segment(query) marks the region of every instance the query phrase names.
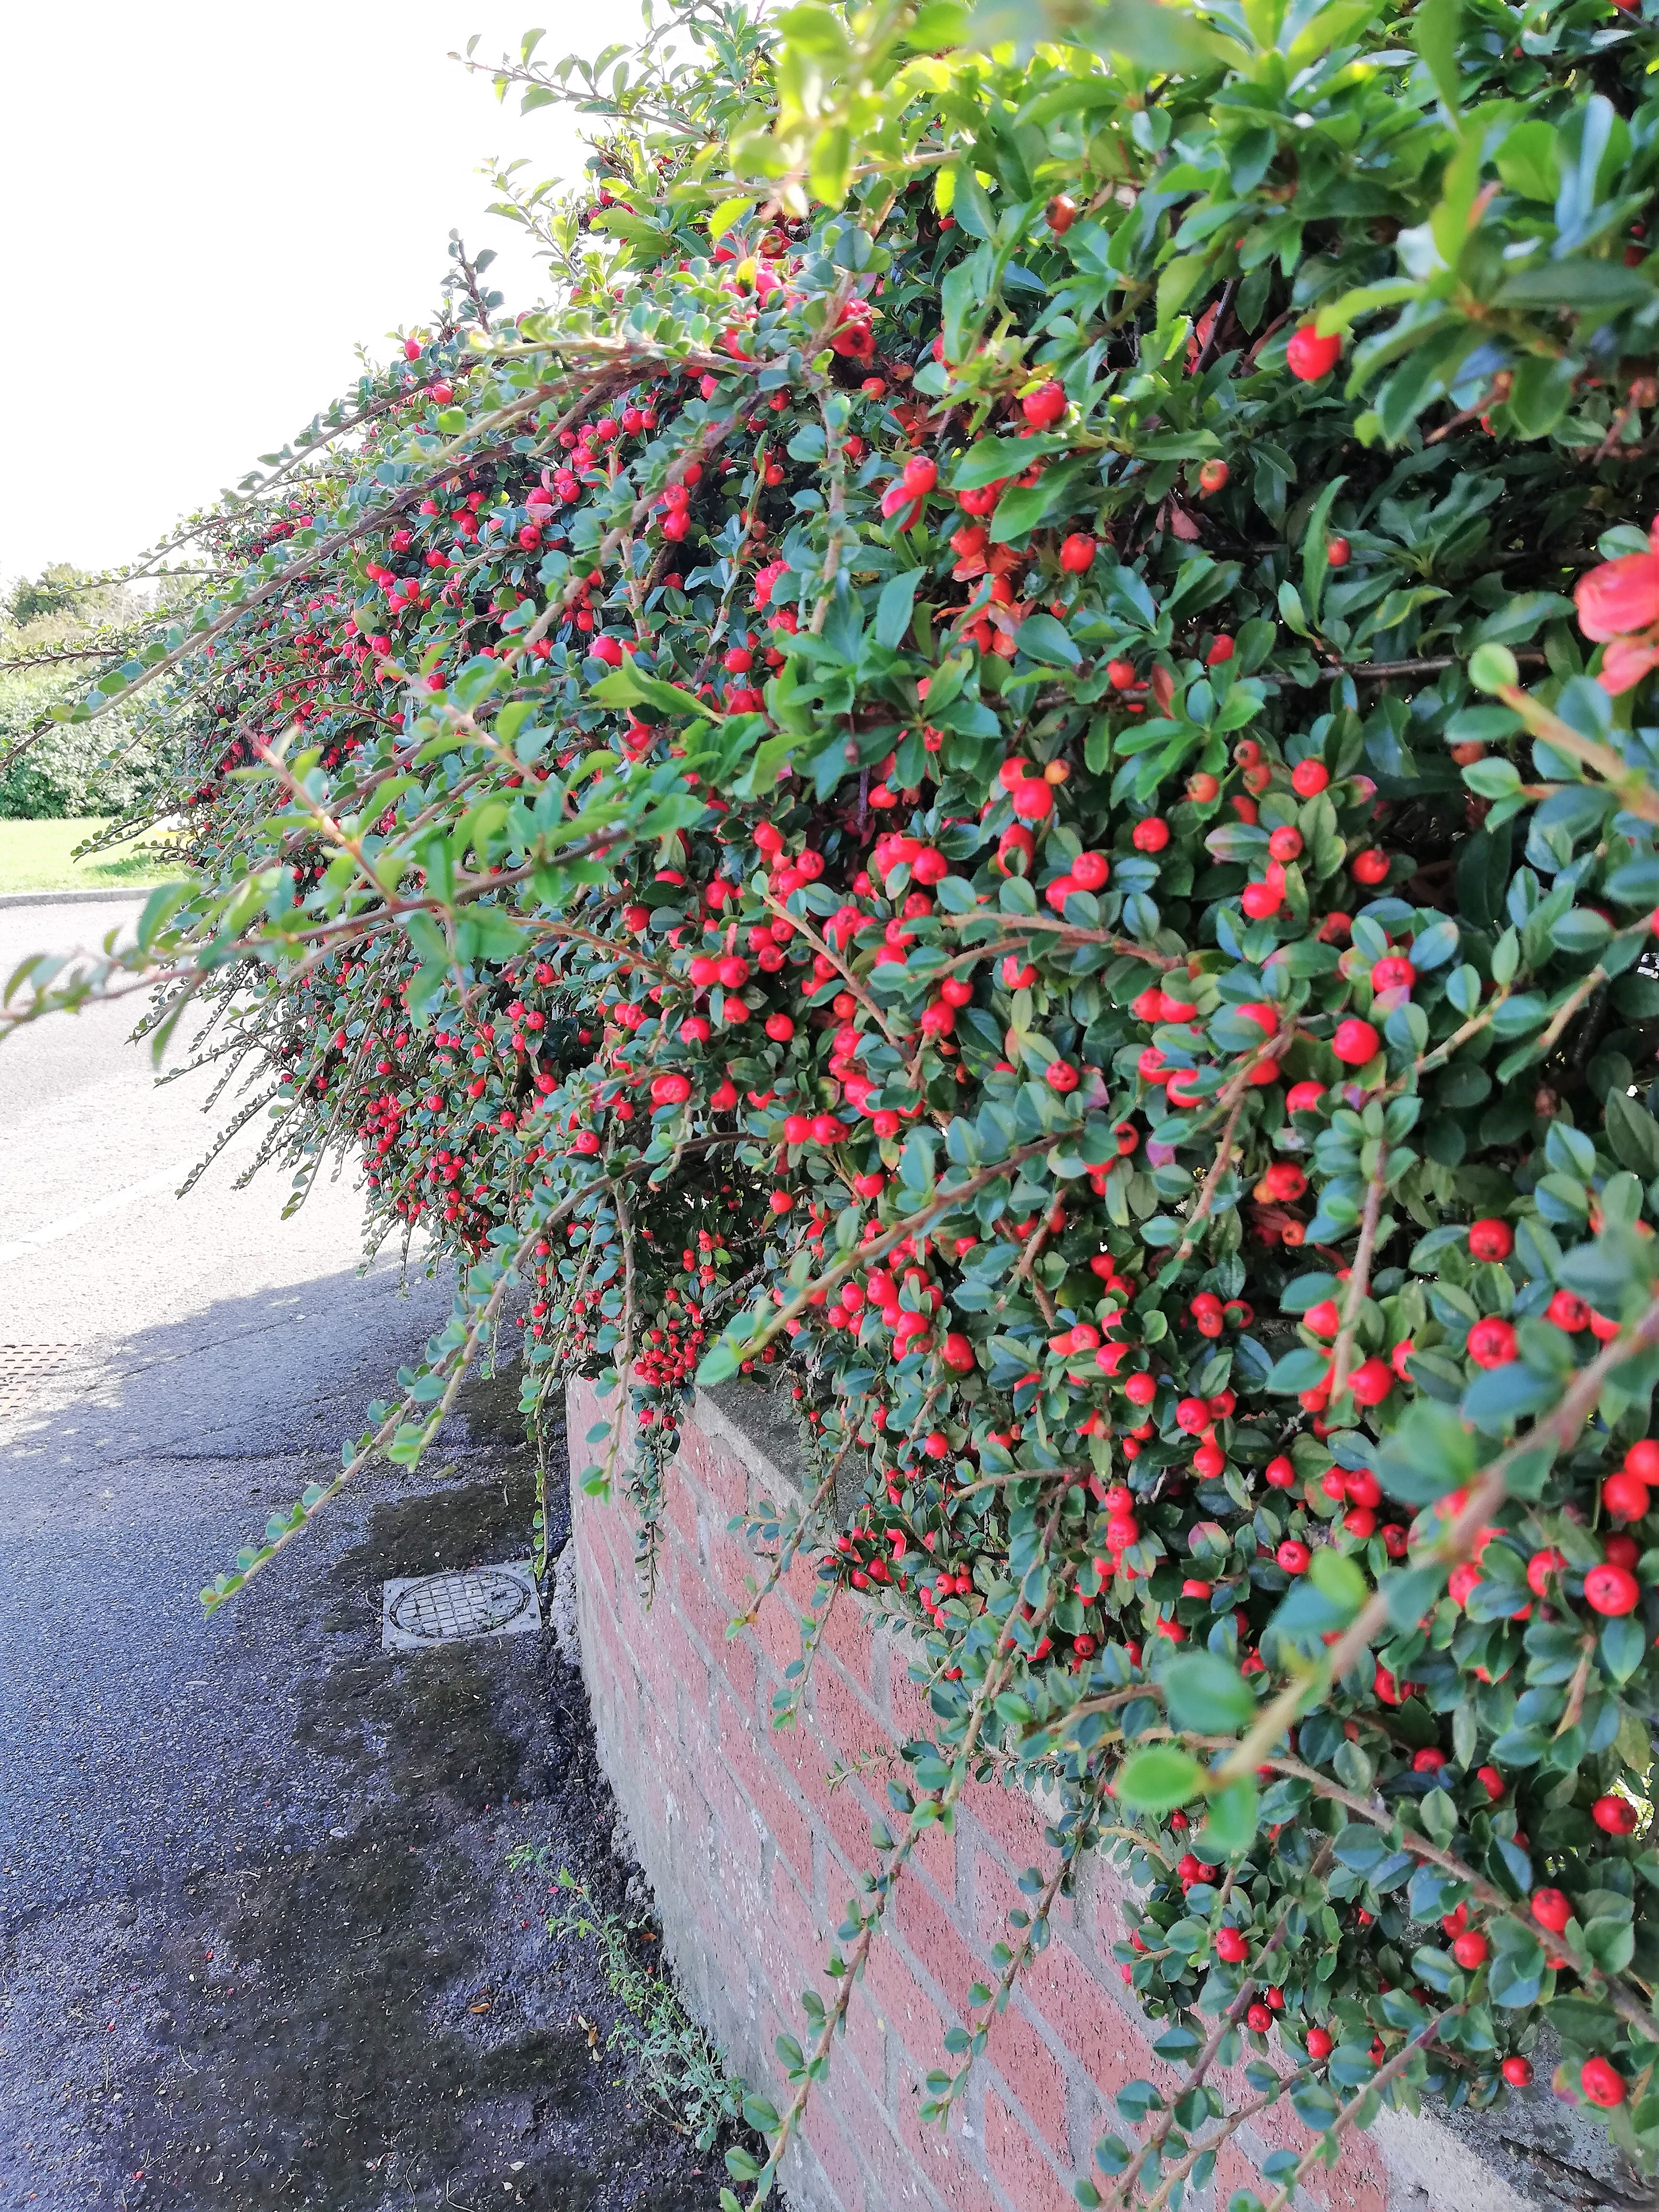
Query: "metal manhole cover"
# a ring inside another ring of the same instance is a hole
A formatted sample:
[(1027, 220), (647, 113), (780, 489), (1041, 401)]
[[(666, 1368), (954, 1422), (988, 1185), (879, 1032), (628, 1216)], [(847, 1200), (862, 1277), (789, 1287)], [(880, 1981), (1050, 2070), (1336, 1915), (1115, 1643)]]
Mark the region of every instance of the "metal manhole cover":
[(444, 1643), (533, 1632), (541, 1627), (540, 1607), (532, 1566), (527, 1561), (387, 1581), (383, 1587), (383, 1650), (417, 1650)]
[(39, 1383), (67, 1364), (76, 1347), (69, 1344), (0, 1344), (0, 1419), (24, 1411)]

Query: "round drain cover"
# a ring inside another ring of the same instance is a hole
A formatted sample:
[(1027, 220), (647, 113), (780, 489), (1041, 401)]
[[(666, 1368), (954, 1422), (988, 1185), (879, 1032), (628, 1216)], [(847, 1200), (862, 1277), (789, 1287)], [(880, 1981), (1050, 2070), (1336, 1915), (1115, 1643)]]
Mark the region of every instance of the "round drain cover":
[(532, 1601), (527, 1585), (506, 1570), (487, 1567), (464, 1572), (439, 1573), (414, 1582), (398, 1594), (391, 1606), (392, 1624), (403, 1633), (434, 1641), (497, 1632), (519, 1616)]

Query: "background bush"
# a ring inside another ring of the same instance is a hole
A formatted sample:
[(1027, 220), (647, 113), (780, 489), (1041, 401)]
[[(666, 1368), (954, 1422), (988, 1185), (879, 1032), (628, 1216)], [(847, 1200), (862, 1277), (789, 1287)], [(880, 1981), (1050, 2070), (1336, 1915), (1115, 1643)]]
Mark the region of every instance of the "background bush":
[(70, 564), (56, 564), (35, 579), (19, 580), (0, 609), (0, 818), (41, 819), (118, 815), (144, 805), (168, 787), (176, 772), (174, 751), (158, 726), (140, 735), (118, 709), (91, 724), (65, 724), (52, 728), (9, 761), (10, 746), (40, 724), (50, 707), (75, 688), (75, 663), (49, 657), (84, 650), (146, 615), (145, 602), (119, 585), (100, 587)]

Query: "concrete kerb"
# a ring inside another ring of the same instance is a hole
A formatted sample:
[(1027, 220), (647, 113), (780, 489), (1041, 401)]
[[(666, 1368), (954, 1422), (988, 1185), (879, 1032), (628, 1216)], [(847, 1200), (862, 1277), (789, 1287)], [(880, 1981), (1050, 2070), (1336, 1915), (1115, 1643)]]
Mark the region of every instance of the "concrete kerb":
[(142, 904), (159, 884), (149, 884), (124, 888), (99, 888), (0, 893), (0, 908), (125, 902)]

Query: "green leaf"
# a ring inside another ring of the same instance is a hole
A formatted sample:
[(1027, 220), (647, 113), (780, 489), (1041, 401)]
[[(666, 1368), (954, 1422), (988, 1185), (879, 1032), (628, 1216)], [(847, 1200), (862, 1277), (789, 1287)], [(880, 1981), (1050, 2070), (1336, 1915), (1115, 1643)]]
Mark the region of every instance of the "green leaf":
[(1378, 1481), (1389, 1494), (1413, 1507), (1426, 1504), (1467, 1482), (1478, 1466), (1478, 1444), (1454, 1409), (1420, 1399), (1413, 1402), (1377, 1453), (1376, 1469)]
[(1054, 453), (1066, 450), (1066, 441), (1040, 436), (1024, 440), (992, 436), (982, 437), (957, 459), (950, 477), (951, 489), (958, 490), (980, 488), (1022, 473), (1035, 461)]
[[(1146, 71), (1186, 75), (1237, 62), (1239, 48), (1203, 29), (1191, 14), (1154, 0), (1110, 0), (1085, 14), (1056, 0), (1041, 9), (1052, 25), (1045, 35), (1100, 52), (1122, 56)], [(987, 18), (1005, 21), (1016, 11), (990, 2), (975, 11), (975, 43), (986, 50), (1001, 40), (988, 37), (982, 27)]]
[(1231, 1856), (1249, 1849), (1256, 1838), (1260, 1804), (1256, 1784), (1246, 1775), (1211, 1797), (1203, 1836), (1205, 1839)]
[(1193, 1757), (1171, 1745), (1155, 1745), (1133, 1753), (1118, 1771), (1116, 1793), (1119, 1802), (1133, 1810), (1160, 1814), (1191, 1802), (1203, 1791), (1203, 1771)]
[(719, 242), (736, 222), (741, 218), (753, 204), (751, 197), (730, 198), (720, 203), (710, 215), (708, 228), (711, 242)]
[(1604, 1107), (1604, 1124), (1608, 1143), (1620, 1163), (1648, 1181), (1659, 1175), (1659, 1123), (1642, 1105), (1617, 1088), (1608, 1091)]
[(1425, 0), (1417, 11), (1412, 30), (1412, 42), (1425, 62), (1447, 107), (1455, 118), (1460, 108), (1460, 85), (1457, 56), (1462, 0)]
[(901, 645), (911, 623), (915, 592), (925, 572), (917, 568), (899, 572), (887, 580), (878, 597), (874, 633), (878, 644), (895, 649)]
[(1016, 635), (1019, 653), (1045, 664), (1076, 667), (1081, 661), (1081, 653), (1077, 644), (1062, 624), (1050, 614), (1040, 612), (1030, 615), (1021, 623)]
[(1196, 1650), (1177, 1656), (1164, 1670), (1162, 1679), (1171, 1723), (1178, 1729), (1200, 1735), (1217, 1735), (1248, 1727), (1257, 1710), (1251, 1691), (1233, 1666), (1225, 1659), (1210, 1651)]
[(742, 1354), (724, 1339), (719, 1339), (705, 1353), (698, 1367), (696, 1378), (699, 1387), (710, 1388), (727, 1380), (738, 1371)]
[(1350, 1620), (1359, 1612), (1370, 1591), (1362, 1570), (1352, 1559), (1323, 1546), (1313, 1550), (1308, 1572), (1313, 1585), (1337, 1612)]

